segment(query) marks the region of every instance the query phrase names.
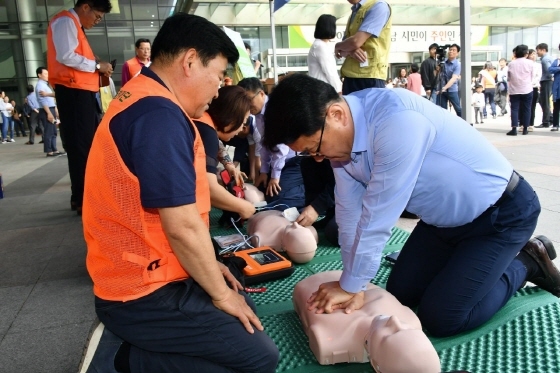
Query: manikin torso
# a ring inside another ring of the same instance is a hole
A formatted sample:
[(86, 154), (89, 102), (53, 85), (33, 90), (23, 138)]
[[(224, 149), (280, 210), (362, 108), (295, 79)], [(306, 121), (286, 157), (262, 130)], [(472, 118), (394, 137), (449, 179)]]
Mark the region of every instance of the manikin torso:
[(294, 308), (298, 314), (309, 340), (310, 347), (319, 363), (324, 365), (346, 362), (356, 362), (360, 363), (369, 361), (378, 373), (402, 373), (406, 372), (425, 373), (435, 373), (440, 372), (439, 356), (422, 330), (419, 319), (409, 308), (404, 306), (392, 295), (380, 287), (370, 284), (365, 294), (364, 307), (347, 315), (343, 310), (337, 310), (330, 314), (318, 314), (307, 309), (309, 296), (323, 283), (340, 279), (341, 271), (330, 271), (316, 274), (301, 281), (296, 285), (293, 295)]

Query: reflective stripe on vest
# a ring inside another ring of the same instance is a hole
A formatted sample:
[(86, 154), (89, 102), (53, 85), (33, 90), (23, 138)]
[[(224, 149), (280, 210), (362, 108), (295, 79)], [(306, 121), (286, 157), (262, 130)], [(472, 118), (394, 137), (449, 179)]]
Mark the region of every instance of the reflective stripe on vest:
[[(71, 88), (86, 90), (94, 92), (99, 92), (99, 73), (95, 71), (91, 72), (80, 71), (65, 65), (57, 61), (56, 56), (56, 49), (54, 43), (50, 23), (47, 32), (47, 68), (49, 72), (49, 82), (52, 86), (61, 85)], [(62, 17), (68, 17), (73, 20), (77, 30), (78, 45), (74, 52), (90, 60), (95, 60), (95, 57), (84, 32), (80, 24), (71, 12), (64, 10), (53, 17), (51, 23)]]
[[(94, 295), (106, 300), (123, 301), (136, 299), (151, 293), (170, 282), (188, 278), (188, 275), (173, 252), (163, 230), (160, 217), (157, 209), (146, 209), (141, 206), (139, 181), (126, 166), (111, 135), (109, 125), (112, 118), (125, 110), (140, 99), (151, 96), (164, 97), (181, 107), (175, 96), (161, 84), (141, 74), (126, 85), (126, 90), (121, 90), (112, 102), (97, 130), (89, 155), (86, 171), (83, 212), (84, 233), (88, 249), (86, 265), (94, 284)], [(194, 135), (194, 166), (196, 174), (196, 206), (204, 223), (209, 224), (210, 196), (208, 181), (206, 174), (206, 157), (200, 136), (195, 126), (191, 124)]]

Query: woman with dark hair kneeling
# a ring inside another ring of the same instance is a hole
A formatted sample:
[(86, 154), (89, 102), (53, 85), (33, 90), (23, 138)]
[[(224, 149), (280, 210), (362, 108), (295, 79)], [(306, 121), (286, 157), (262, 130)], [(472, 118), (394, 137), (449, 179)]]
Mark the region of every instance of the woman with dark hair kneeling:
[(242, 173), (235, 168), (221, 141), (228, 141), (242, 130), (248, 119), (251, 101), (247, 96), (244, 89), (238, 86), (225, 86), (219, 89), (219, 96), (211, 102), (207, 111), (201, 118), (194, 120), (203, 142), (206, 154), (206, 168), (210, 189), (211, 205), (222, 210), (236, 212), (243, 219), (247, 219), (255, 213), (255, 208), (253, 204), (240, 198), (235, 197), (218, 183), (217, 174), (217, 166), (219, 161), (236, 181), (237, 185), (243, 185)]

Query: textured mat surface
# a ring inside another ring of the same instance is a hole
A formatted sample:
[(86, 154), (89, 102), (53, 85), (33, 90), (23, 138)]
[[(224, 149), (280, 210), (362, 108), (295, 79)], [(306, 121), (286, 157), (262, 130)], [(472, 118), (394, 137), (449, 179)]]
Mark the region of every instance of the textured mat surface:
[[(489, 322), (474, 330), (450, 338), (431, 338), (441, 360), (443, 371), (466, 370), (473, 373), (560, 373), (560, 304), (559, 299), (537, 288), (525, 288), (517, 293)], [(304, 373), (323, 372), (374, 372), (369, 364), (340, 364), (328, 366), (322, 366), (317, 363), (308, 345), (308, 340), (293, 309), (291, 295), (295, 284), (306, 277), (318, 272), (342, 269), (340, 250), (326, 244), (326, 240), (320, 235), (320, 244), (315, 257), (311, 262), (303, 265), (296, 265), (295, 271), (290, 277), (257, 285), (267, 287), (266, 293), (250, 294), (257, 305), (258, 314), (269, 336), (275, 341), (281, 352), (281, 358), (276, 372)], [(395, 227), (384, 251), (388, 253), (401, 249), (410, 234)], [(235, 229), (225, 229), (218, 227), (217, 223), (220, 213), (214, 210), (211, 214), (211, 232), (213, 236), (236, 233)], [(392, 266), (383, 260), (380, 269), (372, 283), (384, 287)]]

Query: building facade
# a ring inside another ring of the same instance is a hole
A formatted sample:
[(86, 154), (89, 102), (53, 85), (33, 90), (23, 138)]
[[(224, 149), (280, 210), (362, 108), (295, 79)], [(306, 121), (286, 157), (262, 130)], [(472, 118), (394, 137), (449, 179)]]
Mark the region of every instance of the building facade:
[[(11, 97), (21, 101), (25, 95), (27, 84), (36, 82), (35, 71), (37, 67), (46, 65), (46, 33), (49, 19), (61, 10), (71, 8), (75, 5), (73, 0), (2, 0), (0, 4), (0, 87)], [(118, 60), (113, 78), (117, 86), (120, 86), (122, 64), (134, 55), (134, 41), (139, 38), (147, 38), (153, 40), (165, 18), (182, 8), (182, 1), (172, 0), (112, 0), (113, 10), (96, 26), (86, 32), (94, 53), (103, 61)], [(551, 24), (534, 27), (488, 26), (488, 44), (503, 57), (510, 58), (512, 49), (517, 45), (523, 43), (533, 48), (540, 42), (548, 43), (551, 54), (558, 54), (558, 45), (560, 39), (553, 37), (560, 34), (560, 22)], [(271, 27), (266, 26), (242, 26), (236, 25), (224, 25), (240, 33), (243, 39), (251, 45), (253, 59), (264, 60), (266, 70), (267, 51), (272, 47)], [(417, 52), (409, 51), (411, 58), (407, 61), (399, 61), (405, 57), (397, 49), (394, 53), (393, 68), (398, 69), (398, 63), (409, 63), (424, 58), (422, 54), (430, 43), (426, 42), (419, 42)], [(276, 26), (276, 44), (279, 49), (294, 48), (290, 41), (290, 26)], [(285, 59), (279, 66), (285, 72), (301, 69), (306, 64), (305, 55)], [(493, 53), (480, 53), (481, 64), (487, 58), (492, 59)], [(316, 19), (309, 19), (306, 26), (314, 26)], [(267, 71), (262, 71), (261, 77), (267, 76)], [(398, 16), (394, 23), (398, 23)]]

